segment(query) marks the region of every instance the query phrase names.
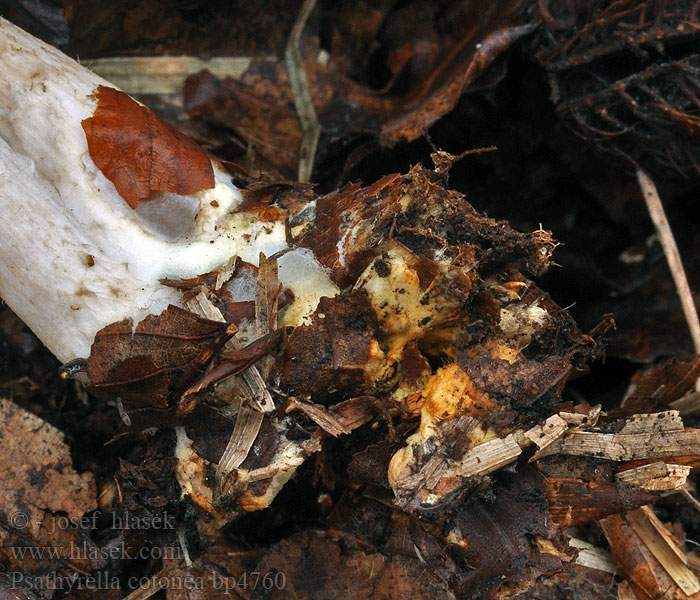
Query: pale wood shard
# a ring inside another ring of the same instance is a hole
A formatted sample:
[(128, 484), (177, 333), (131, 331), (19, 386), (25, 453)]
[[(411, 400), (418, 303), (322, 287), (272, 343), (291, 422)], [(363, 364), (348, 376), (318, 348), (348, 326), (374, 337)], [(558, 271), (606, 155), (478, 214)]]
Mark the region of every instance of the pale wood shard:
[(609, 551), (607, 551), (581, 539), (574, 537), (569, 537), (569, 545), (577, 549), (578, 553), (574, 563), (583, 566), (612, 574), (618, 574), (618, 570)]
[(227, 263), (217, 270), (217, 275), (214, 288), (215, 291), (219, 291), (231, 278), (238, 267), (241, 259), (237, 256), (233, 256)]
[(457, 473), (463, 477), (468, 477), (484, 475), (488, 474), (508, 464), (517, 458), (520, 454), (522, 450), (515, 440), (514, 435), (510, 434), (504, 438), (492, 440), (478, 446), (469, 450), (458, 464)]
[[(277, 329), (278, 300), (280, 289), (280, 284), (278, 276), (278, 263), (275, 257), (267, 258), (262, 251), (259, 255), (259, 267), (256, 280), (255, 299), (255, 325), (257, 337), (262, 337)], [(271, 370), (274, 359), (269, 356), (265, 356), (258, 363), (258, 369), (263, 379), (267, 379)]]
[(246, 403), (240, 403), (235, 424), (226, 448), (220, 459), (216, 473), (217, 485), (230, 473), (239, 467), (248, 455), (262, 425), (264, 414)]
[[(275, 406), (269, 391), (257, 368), (253, 365), (245, 370), (237, 376), (242, 383), (247, 396), (259, 407), (262, 412), (269, 412), (274, 410)], [(204, 289), (191, 300), (187, 303), (188, 309), (211, 320), (224, 322), (225, 320), (221, 312), (209, 299), (206, 294), (206, 290)], [(224, 346), (224, 349), (228, 348), (232, 350), (240, 350), (242, 347), (239, 341), (234, 337)]]
[(666, 528), (659, 520), (650, 508), (644, 507), (626, 513), (627, 519), (636, 533), (645, 545), (680, 589), (689, 596), (700, 593), (700, 583), (695, 575), (687, 565), (687, 558)]
[(601, 405), (596, 405), (589, 410), (587, 414), (576, 413), (574, 412), (558, 412), (559, 416), (570, 425), (575, 426), (595, 426), (602, 410)]
[(286, 412), (289, 413), (296, 410), (301, 412), (305, 415), (325, 431), (335, 437), (342, 435), (348, 434), (352, 431), (346, 427), (341, 420), (334, 415), (329, 410), (322, 406), (314, 403), (304, 402), (294, 398), (291, 398), (286, 408)]
[[(214, 495), (220, 496), (225, 482), (246, 458), (260, 430), (263, 420), (263, 412), (240, 401), (235, 425), (216, 470), (216, 487)], [(265, 384), (255, 366), (251, 366), (242, 373), (240, 377), (250, 395), (250, 399), (256, 403), (261, 410), (270, 405), (274, 409), (274, 404)], [(203, 289), (192, 299), (187, 304), (191, 311), (212, 320), (225, 321), (221, 312), (209, 299)], [(233, 338), (224, 346), (233, 349), (240, 349), (240, 343)]]
[(684, 465), (669, 464), (662, 461), (658, 461), (650, 464), (644, 465), (615, 474), (616, 482), (640, 488), (651, 491), (658, 491), (677, 490), (683, 487), (691, 471), (691, 467)]
[(430, 458), (419, 472), (406, 478), (402, 481), (395, 483), (403, 489), (417, 489), (424, 486), (429, 490), (435, 489), (441, 481), (453, 479), (457, 480), (489, 474), (512, 462), (521, 454), (522, 450), (511, 433), (504, 438), (494, 439), (474, 447), (467, 451), (460, 461), (452, 461), (439, 456)]
[(538, 425), (525, 432), (524, 436), (536, 445), (541, 450), (547, 447), (561, 437), (568, 429), (568, 423), (559, 415), (551, 415), (542, 425)]
[(252, 59), (245, 57), (214, 57), (205, 59), (189, 56), (143, 56), (141, 57), (112, 57), (93, 59), (86, 62), (84, 66), (122, 89), (129, 94), (146, 95), (180, 95), (186, 78), (205, 69), (218, 78), (240, 78), (249, 66)]
[(533, 458), (537, 459), (556, 454), (579, 456), (589, 456), (618, 462), (636, 460), (663, 459), (684, 456), (700, 456), (700, 430), (692, 429), (685, 430), (677, 410), (645, 415), (635, 415), (629, 419), (619, 433), (605, 433), (573, 430), (568, 432), (561, 438), (537, 453)]

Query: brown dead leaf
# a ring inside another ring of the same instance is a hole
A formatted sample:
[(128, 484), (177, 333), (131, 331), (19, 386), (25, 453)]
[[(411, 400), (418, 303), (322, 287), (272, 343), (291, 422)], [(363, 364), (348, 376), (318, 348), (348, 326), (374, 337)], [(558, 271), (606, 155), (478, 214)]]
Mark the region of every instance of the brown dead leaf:
[(171, 305), (159, 315), (149, 315), (134, 328), (131, 319), (108, 325), (96, 334), (87, 363), (87, 374), (90, 380), (90, 392), (113, 396), (120, 396), (123, 400), (142, 405), (163, 408), (167, 406), (168, 393), (182, 386), (210, 361), (214, 354), (235, 332), (236, 328), (225, 323), (207, 320), (181, 308)]
[(177, 131), (145, 107), (139, 104), (122, 92), (113, 88), (99, 86), (97, 90), (98, 105), (93, 116), (81, 122), (86, 135), (90, 155), (97, 166), (112, 183), (131, 208), (136, 208), (139, 202), (151, 198), (156, 192), (170, 192), (184, 196), (215, 186), (212, 164), (208, 156), (195, 142)]
[(282, 330), (277, 330), (259, 338), (242, 349), (226, 349), (221, 354), (221, 360), (214, 364), (189, 388), (182, 395), (179, 406), (180, 412), (189, 412), (192, 407), (190, 397), (209, 386), (221, 381), (226, 378), (242, 372), (280, 343), (282, 339)]
[[(307, 34), (301, 41), (301, 51), (313, 101), (322, 127), (317, 163), (332, 163), (337, 156), (374, 138), (388, 145), (414, 140), (438, 120), (452, 110), (463, 93), (476, 85), (497, 59), (520, 39), (535, 30), (534, 25), (528, 23), (524, 2), (517, 0), (486, 5), (470, 0), (447, 7), (413, 1), (399, 7), (372, 7), (375, 13), (368, 12), (361, 26), (357, 22), (358, 8), (352, 10), (352, 39), (343, 33), (348, 23), (328, 23), (333, 42), (329, 61), (320, 61), (318, 34), (307, 27)], [(190, 115), (232, 130), (286, 176), (292, 176), (297, 167), (302, 134), (284, 60), (255, 57), (241, 78), (220, 80), (206, 71), (190, 77), (185, 84), (184, 103)], [(363, 78), (356, 78), (357, 66), (350, 63), (347, 54), (349, 44), (366, 46), (366, 53), (386, 44), (387, 60), (384, 66), (393, 75), (384, 89), (376, 90)], [(418, 41), (409, 35), (418, 27), (425, 29)], [(366, 31), (358, 32), (358, 27), (366, 26)], [(444, 22), (445, 28), (432, 25)], [(403, 85), (393, 87), (400, 79)]]
[(615, 416), (628, 416), (636, 413), (661, 411), (668, 409), (670, 403), (680, 398), (686, 393), (694, 388), (696, 381), (700, 375), (700, 355), (692, 360), (686, 361), (672, 359), (654, 367), (647, 373), (637, 377), (633, 391), (625, 400), (621, 408), (615, 412)]

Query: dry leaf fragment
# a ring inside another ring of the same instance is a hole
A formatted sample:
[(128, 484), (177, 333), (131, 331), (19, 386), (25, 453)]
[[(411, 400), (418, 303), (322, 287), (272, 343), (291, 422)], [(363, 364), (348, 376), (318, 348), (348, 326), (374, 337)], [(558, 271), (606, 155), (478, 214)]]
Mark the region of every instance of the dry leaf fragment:
[(192, 194), (201, 190), (213, 188), (215, 184), (212, 164), (208, 156), (194, 141), (175, 130), (149, 110), (119, 90), (100, 85), (97, 90), (98, 105), (93, 116), (81, 122), (86, 135), (90, 155), (96, 165), (112, 183), (131, 208), (136, 208), (139, 202), (149, 199), (157, 192), (170, 192), (181, 195)]
[(225, 349), (220, 354), (221, 360), (211, 364), (205, 373), (189, 388), (182, 394), (179, 404), (180, 413), (188, 412), (194, 407), (191, 396), (220, 381), (244, 371), (281, 342), (283, 335), (282, 330), (276, 330), (239, 349)]
[(109, 325), (97, 333), (86, 365), (92, 393), (106, 393), (134, 403), (163, 408), (167, 405), (167, 395), (174, 389), (183, 385), (211, 360), (214, 354), (236, 331), (235, 326), (206, 319), (181, 308), (171, 305), (159, 315), (149, 315), (134, 328), (130, 319)]

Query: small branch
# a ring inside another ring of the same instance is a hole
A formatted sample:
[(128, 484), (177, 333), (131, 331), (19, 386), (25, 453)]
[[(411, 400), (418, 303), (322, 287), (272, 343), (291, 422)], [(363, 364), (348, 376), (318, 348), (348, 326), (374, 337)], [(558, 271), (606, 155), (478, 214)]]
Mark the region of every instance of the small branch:
[(696, 353), (700, 355), (700, 322), (693, 298), (682, 263), (679, 251), (654, 182), (642, 169), (638, 169), (636, 175), (650, 215), (655, 227), (672, 274), (690, 332)]
[(301, 183), (310, 181), (320, 132), (320, 124), (312, 101), (307, 78), (299, 45), (304, 27), (316, 3), (316, 0), (305, 0), (300, 10), (296, 21), (289, 36), (285, 53), (285, 60), (294, 101), (302, 128), (303, 136), (300, 149), (300, 157), (298, 171), (298, 179)]

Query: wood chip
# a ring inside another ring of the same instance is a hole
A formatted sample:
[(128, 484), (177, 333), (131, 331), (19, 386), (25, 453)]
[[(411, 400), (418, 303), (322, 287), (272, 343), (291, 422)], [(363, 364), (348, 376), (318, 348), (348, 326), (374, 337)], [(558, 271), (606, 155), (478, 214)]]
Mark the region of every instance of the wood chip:
[(695, 575), (687, 566), (687, 559), (684, 553), (677, 545), (675, 540), (649, 507), (643, 507), (626, 513), (627, 519), (636, 533), (672, 579), (685, 594), (692, 595), (700, 592), (700, 583)]
[(605, 550), (578, 538), (572, 537), (569, 540), (569, 545), (577, 549), (578, 553), (575, 563), (582, 566), (617, 575), (618, 571), (610, 553)]
[(286, 408), (287, 413), (297, 410), (303, 413), (325, 431), (331, 435), (336, 437), (340, 435), (347, 434), (351, 432), (345, 425), (326, 408), (317, 404), (305, 402), (292, 398)]
[(660, 491), (681, 489), (690, 473), (691, 467), (683, 465), (670, 464), (660, 461), (620, 472), (615, 475), (616, 482), (652, 491)]
[(633, 415), (619, 433), (603, 433), (573, 430), (568, 432), (558, 440), (536, 454), (536, 459), (555, 454), (561, 454), (579, 456), (588, 456), (616, 461), (659, 459), (688, 456), (693, 457), (700, 457), (700, 430), (692, 429), (685, 430), (677, 410), (645, 415)]
[(568, 423), (560, 415), (552, 415), (541, 425), (537, 425), (524, 433), (525, 437), (537, 445), (540, 450), (545, 448), (558, 439), (568, 430)]
[(578, 426), (594, 426), (597, 422), (602, 410), (601, 405), (596, 405), (586, 414), (571, 412), (562, 412), (558, 413), (560, 417), (566, 421), (569, 425)]
[(188, 56), (161, 56), (145, 57), (115, 57), (92, 59), (85, 66), (129, 94), (151, 95), (156, 94), (177, 95), (181, 94), (185, 79), (191, 75), (206, 69), (219, 79), (227, 77), (238, 79), (250, 65), (251, 59), (243, 57), (216, 57), (205, 59)]

